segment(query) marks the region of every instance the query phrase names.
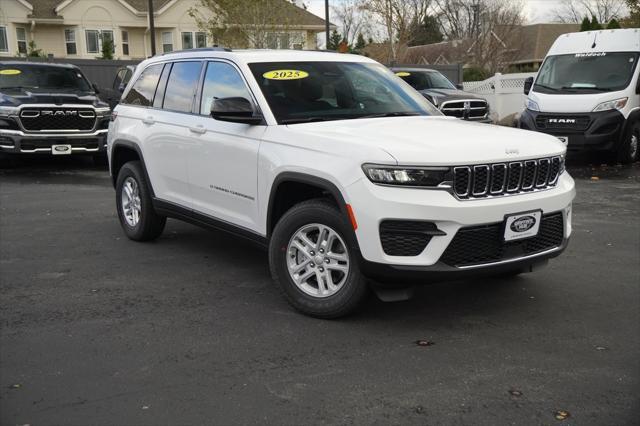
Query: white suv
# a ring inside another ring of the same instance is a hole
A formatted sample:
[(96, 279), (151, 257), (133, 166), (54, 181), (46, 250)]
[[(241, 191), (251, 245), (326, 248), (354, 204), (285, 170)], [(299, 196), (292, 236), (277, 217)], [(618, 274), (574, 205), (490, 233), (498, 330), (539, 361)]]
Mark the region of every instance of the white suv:
[(371, 287), (384, 299), (400, 298), (412, 284), (485, 273), (512, 274), (529, 271), (563, 251), (571, 233), (571, 204), (575, 194), (574, 181), (564, 169), (565, 146), (552, 136), (508, 128), (463, 122), (442, 115), (422, 96), (385, 67), (365, 57), (321, 52), (289, 51), (232, 51), (221, 49), (199, 49), (152, 57), (138, 66), (112, 116), (108, 137), (108, 150), (120, 221), (127, 237), (139, 241), (155, 239), (162, 233), (167, 216), (227, 231), (268, 247), (272, 275), (290, 304), (305, 314), (325, 318), (343, 316), (356, 308)]

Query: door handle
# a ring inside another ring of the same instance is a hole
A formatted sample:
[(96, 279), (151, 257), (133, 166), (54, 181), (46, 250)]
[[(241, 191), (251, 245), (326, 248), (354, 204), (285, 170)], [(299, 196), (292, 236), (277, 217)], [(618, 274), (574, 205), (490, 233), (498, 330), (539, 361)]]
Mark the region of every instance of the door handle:
[(155, 123), (155, 121), (153, 117), (152, 116), (148, 116), (141, 121), (145, 124), (151, 125)]
[(201, 125), (197, 125), (199, 126), (191, 127), (189, 128), (191, 132), (198, 134), (202, 134), (206, 133), (206, 129)]

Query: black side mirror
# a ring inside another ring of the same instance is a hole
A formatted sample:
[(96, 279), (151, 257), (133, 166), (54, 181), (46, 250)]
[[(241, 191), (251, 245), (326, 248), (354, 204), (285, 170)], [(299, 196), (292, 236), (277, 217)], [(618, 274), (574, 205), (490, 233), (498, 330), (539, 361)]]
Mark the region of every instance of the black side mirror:
[(463, 84), (459, 83), (454, 86), (459, 90), (464, 90), (464, 88)]
[(524, 83), (524, 87), (523, 91), (525, 95), (528, 95), (530, 91), (534, 81), (534, 79), (533, 77), (529, 77), (525, 79)]
[(91, 85), (95, 93), (98, 94), (100, 93), (100, 89), (99, 91), (97, 84), (96, 86), (96, 83), (91, 83)]
[(259, 124), (263, 122), (263, 117), (255, 111), (253, 105), (248, 99), (241, 97), (231, 97), (227, 98), (214, 99), (211, 108), (211, 115), (215, 120), (240, 123), (255, 125)]

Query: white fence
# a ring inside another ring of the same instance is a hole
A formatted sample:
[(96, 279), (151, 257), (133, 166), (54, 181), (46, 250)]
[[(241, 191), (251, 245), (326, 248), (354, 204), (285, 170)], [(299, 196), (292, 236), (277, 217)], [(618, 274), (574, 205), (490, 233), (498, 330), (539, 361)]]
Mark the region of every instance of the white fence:
[(523, 91), (525, 79), (529, 77), (535, 77), (536, 73), (527, 73), (505, 74), (496, 73), (493, 77), (479, 82), (463, 82), (464, 90), (479, 95), (487, 100), (499, 124), (510, 126), (514, 124), (515, 116), (523, 110), (525, 98)]

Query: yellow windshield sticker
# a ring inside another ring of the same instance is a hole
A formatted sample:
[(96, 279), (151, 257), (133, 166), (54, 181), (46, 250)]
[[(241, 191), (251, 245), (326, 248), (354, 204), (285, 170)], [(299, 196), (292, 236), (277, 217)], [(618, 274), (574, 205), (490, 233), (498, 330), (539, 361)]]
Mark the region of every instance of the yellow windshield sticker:
[(2, 69), (4, 70), (0, 70), (0, 75), (16, 75), (21, 74), (21, 71), (16, 69)]
[(299, 70), (288, 70), (285, 69), (281, 70), (275, 70), (264, 73), (263, 76), (265, 79), (274, 80), (294, 80), (306, 78), (310, 75), (307, 72)]
[(400, 77), (406, 77), (411, 75), (411, 73), (407, 72), (397, 72), (396, 75)]

